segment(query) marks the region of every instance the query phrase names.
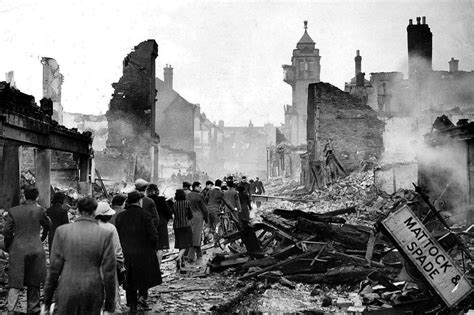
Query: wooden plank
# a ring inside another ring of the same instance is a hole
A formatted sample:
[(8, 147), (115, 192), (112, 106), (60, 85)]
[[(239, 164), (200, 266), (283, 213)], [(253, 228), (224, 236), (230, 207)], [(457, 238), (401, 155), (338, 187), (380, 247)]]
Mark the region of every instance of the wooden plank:
[(239, 278), (239, 280), (243, 280), (248, 279), (261, 274), (268, 271), (272, 270), (276, 268), (279, 268), (286, 265), (294, 262), (303, 258), (310, 257), (317, 255), (320, 249), (320, 248), (314, 251), (306, 252), (302, 254), (292, 258), (286, 259), (286, 260), (270, 266), (262, 269), (258, 271), (245, 275)]
[(450, 309), (455, 306), (473, 291), (472, 286), (459, 269), (454, 261), (447, 253), (416, 216), (409, 207), (405, 206), (392, 213), (385, 219), (380, 222), (385, 231), (395, 241), (399, 248), (423, 276), (427, 283), (433, 288)]

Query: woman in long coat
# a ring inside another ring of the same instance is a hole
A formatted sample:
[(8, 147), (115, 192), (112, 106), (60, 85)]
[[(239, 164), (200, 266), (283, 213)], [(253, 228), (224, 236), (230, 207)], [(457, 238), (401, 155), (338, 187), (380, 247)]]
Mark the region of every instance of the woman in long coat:
[(187, 257), (189, 261), (194, 261), (196, 255), (197, 260), (202, 258), (201, 242), (204, 220), (207, 224), (208, 220), (208, 213), (207, 206), (205, 202), (204, 198), (200, 191), (201, 184), (198, 182), (194, 182), (192, 186), (192, 191), (188, 194), (186, 198), (188, 201), (193, 214), (193, 218), (191, 220), (191, 227), (193, 235), (193, 247), (191, 247), (188, 253)]
[(173, 227), (175, 234), (175, 248), (179, 249), (178, 258), (177, 256), (176, 264), (177, 272), (184, 266), (184, 261), (183, 257), (186, 249), (193, 247), (193, 235), (191, 227), (191, 220), (193, 217), (189, 202), (186, 199), (186, 195), (184, 189), (177, 189), (175, 195), (175, 202), (173, 207), (174, 219), (173, 223)]
[(115, 251), (113, 241), (113, 233), (100, 227), (94, 217), (97, 203), (93, 198), (87, 197), (78, 201), (78, 209), (81, 216), (73, 223), (60, 226), (56, 231), (52, 247), (50, 268), (44, 290), (44, 301), (46, 309), (49, 310), (54, 293), (57, 287), (58, 314), (100, 314), (103, 305), (105, 312), (113, 313), (115, 308), (115, 284), (116, 266)]
[(147, 196), (153, 200), (155, 204), (158, 214), (159, 218), (159, 222), (157, 230), (158, 233), (157, 252), (158, 261), (160, 265), (162, 260), (163, 254), (163, 250), (169, 249), (168, 221), (172, 219), (172, 211), (167, 202), (165, 196), (159, 196), (159, 190), (156, 184), (149, 184), (146, 190)]
[(158, 237), (156, 229), (152, 222), (152, 216), (141, 208), (143, 195), (137, 191), (133, 191), (127, 195), (127, 206), (125, 211), (120, 213), (116, 219), (116, 226), (120, 239), (125, 259), (125, 266), (127, 270), (127, 275), (126, 292), (127, 302), (130, 306), (130, 312), (136, 312), (138, 303), (146, 309), (147, 290), (162, 283), (161, 275), (156, 253), (156, 248)]

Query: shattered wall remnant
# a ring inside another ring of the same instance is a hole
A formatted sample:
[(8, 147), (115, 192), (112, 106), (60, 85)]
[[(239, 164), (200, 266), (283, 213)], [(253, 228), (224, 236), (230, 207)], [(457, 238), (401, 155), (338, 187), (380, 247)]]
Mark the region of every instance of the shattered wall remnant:
[(16, 88), (16, 83), (14, 75), (14, 71), (10, 71), (5, 74), (6, 79), (5, 81), (10, 84), (11, 87)]
[[(347, 172), (360, 168), (361, 162), (370, 159), (380, 159), (383, 149), (382, 136), (385, 124), (377, 118), (376, 112), (356, 98), (328, 83), (320, 82), (314, 84), (310, 84), (308, 90), (308, 119), (307, 123), (308, 135), (308, 163), (320, 163), (327, 160), (326, 153), (330, 151), (334, 154)], [(302, 175), (311, 182), (316, 179), (310, 176)], [(321, 168), (327, 167), (323, 162)], [(324, 150), (330, 146), (331, 150)], [(307, 181), (305, 185), (311, 184)]]
[[(158, 178), (158, 148), (159, 138), (156, 132), (155, 123), (155, 98), (156, 94), (155, 85), (155, 60), (158, 55), (158, 44), (153, 40), (147, 40), (134, 47), (133, 51), (126, 56), (123, 61), (123, 74), (118, 83), (113, 83), (114, 91), (106, 115), (109, 129), (106, 145), (108, 152), (116, 150), (128, 160), (134, 160), (139, 164), (134, 167), (136, 171), (133, 176), (147, 178), (154, 180)], [(142, 159), (133, 159), (133, 154), (138, 154), (146, 161), (152, 161), (147, 164), (140, 164)], [(127, 178), (126, 181), (134, 181), (136, 178)], [(97, 168), (107, 167), (97, 163)]]
[(64, 78), (60, 71), (59, 65), (55, 59), (47, 57), (42, 57), (41, 62), (43, 66), (43, 97), (51, 99), (53, 102), (53, 119), (62, 125), (63, 121), (63, 107), (61, 103), (61, 94), (62, 86)]

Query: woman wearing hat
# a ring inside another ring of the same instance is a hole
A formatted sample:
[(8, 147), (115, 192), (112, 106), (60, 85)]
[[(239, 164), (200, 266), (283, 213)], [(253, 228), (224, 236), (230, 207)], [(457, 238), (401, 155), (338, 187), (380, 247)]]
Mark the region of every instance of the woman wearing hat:
[(179, 253), (177, 259), (176, 264), (177, 272), (184, 266), (184, 262), (183, 258), (185, 251), (193, 246), (193, 237), (191, 225), (191, 220), (193, 216), (189, 203), (186, 199), (186, 192), (182, 189), (177, 189), (175, 195), (175, 202), (173, 206), (174, 219), (173, 223), (173, 227), (175, 234), (175, 248), (179, 249)]
[[(113, 232), (113, 241), (117, 266), (117, 271), (122, 272), (125, 270), (124, 263), (124, 258), (120, 241), (118, 233), (114, 225), (109, 222), (112, 217), (116, 211), (111, 208), (108, 202), (102, 201), (98, 203), (95, 217), (98, 221), (99, 226), (106, 230)], [(118, 276), (116, 279), (116, 290), (115, 299), (116, 307), (115, 311), (120, 313), (121, 307), (119, 289)]]

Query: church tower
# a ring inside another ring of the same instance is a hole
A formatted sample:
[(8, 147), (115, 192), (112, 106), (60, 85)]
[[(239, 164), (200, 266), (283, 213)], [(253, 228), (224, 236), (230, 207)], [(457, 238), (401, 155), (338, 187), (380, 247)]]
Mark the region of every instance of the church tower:
[(304, 21), (304, 33), (294, 49), (291, 61), (291, 65), (283, 65), (284, 75), (283, 81), (292, 86), (292, 105), (285, 107), (285, 124), (289, 123), (289, 126), (285, 126), (285, 135), (292, 145), (301, 145), (306, 144), (306, 137), (307, 133), (306, 129), (307, 111), (308, 85), (312, 83), (316, 83), (320, 82), (320, 62), (319, 49), (315, 49), (315, 43), (309, 35), (307, 31), (308, 25), (307, 21)]

